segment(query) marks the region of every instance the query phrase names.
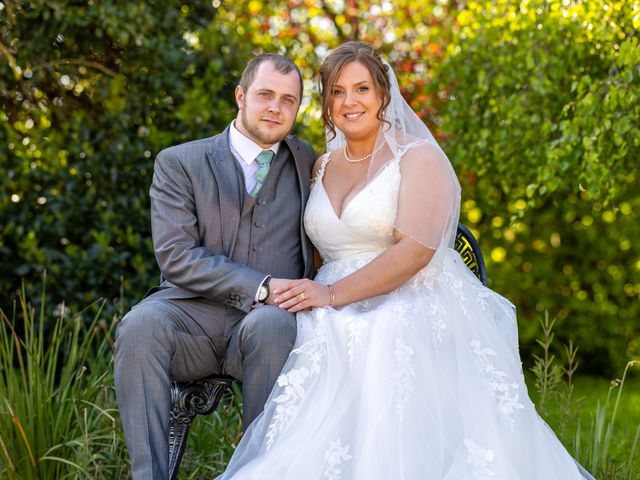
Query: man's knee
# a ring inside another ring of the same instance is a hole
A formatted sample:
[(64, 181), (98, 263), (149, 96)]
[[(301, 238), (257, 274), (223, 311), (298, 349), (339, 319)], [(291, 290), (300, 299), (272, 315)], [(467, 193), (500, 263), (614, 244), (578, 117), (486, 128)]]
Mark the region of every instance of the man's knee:
[(174, 337), (172, 323), (169, 316), (166, 311), (154, 304), (137, 306), (127, 313), (117, 327), (115, 335), (116, 341), (115, 345), (116, 351), (124, 349), (135, 349), (139, 353), (162, 346), (171, 350)]
[(239, 333), (241, 343), (249, 342), (254, 344), (293, 346), (296, 336), (296, 320), (295, 315), (285, 310), (275, 306), (269, 305), (265, 305), (251, 311), (243, 320)]

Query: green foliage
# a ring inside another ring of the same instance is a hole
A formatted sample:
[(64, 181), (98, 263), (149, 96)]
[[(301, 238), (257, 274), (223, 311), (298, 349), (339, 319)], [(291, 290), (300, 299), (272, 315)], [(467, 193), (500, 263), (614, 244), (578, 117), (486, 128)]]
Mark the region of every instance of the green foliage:
[[(64, 307), (56, 319), (45, 316), (43, 308), (39, 313), (29, 304), (23, 291), (20, 297), (20, 310), (11, 321), (0, 310), (0, 477), (11, 480), (82, 478), (118, 478), (127, 470), (122, 461), (124, 447), (114, 416), (112, 379), (109, 373), (112, 353), (107, 334), (110, 328), (101, 318), (100, 308), (87, 329), (81, 313), (67, 318)], [(44, 326), (50, 323), (54, 325), (50, 338), (45, 332)]]
[[(542, 338), (536, 340), (543, 351), (543, 355), (534, 355), (535, 363), (531, 370), (534, 375), (533, 382), (536, 388), (536, 405), (539, 412), (549, 421), (563, 443), (570, 446), (573, 456), (597, 478), (616, 480), (627, 480), (635, 477), (634, 473), (640, 472), (640, 457), (638, 447), (640, 436), (640, 409), (636, 400), (636, 409), (633, 408), (633, 398), (621, 403), (623, 389), (628, 378), (627, 375), (632, 367), (640, 366), (640, 361), (631, 361), (627, 363), (621, 379), (615, 379), (611, 383), (603, 405), (600, 399), (596, 399), (595, 411), (590, 410), (589, 430), (582, 430), (579, 410), (584, 403), (584, 398), (577, 397), (574, 388), (575, 374), (578, 366), (575, 360), (577, 350), (571, 343), (566, 348), (566, 366), (561, 366), (551, 352), (551, 348), (555, 334), (553, 330), (555, 320), (550, 321), (547, 312), (542, 322)], [(618, 420), (618, 413), (623, 414), (623, 410), (626, 415), (625, 424)], [(617, 389), (616, 399), (611, 406), (611, 395)]]
[(246, 47), (236, 44), (234, 34), (223, 34), (215, 25), (216, 10), (208, 2), (97, 2), (79, 3), (59, 2), (6, 2), (0, 17), (0, 54), (9, 61), (0, 63), (0, 176), (4, 185), (0, 192), (0, 289), (5, 292), (18, 291), (21, 277), (34, 282), (46, 267), (50, 278), (49, 294), (52, 307), (64, 297), (72, 305), (84, 305), (96, 297), (117, 298), (123, 285), (127, 303), (139, 298), (158, 278), (150, 238), (148, 192), (155, 154), (169, 145), (210, 135), (224, 127), (235, 114), (233, 88), (248, 55)]
[(463, 221), (474, 230), (487, 257), (491, 287), (509, 297), (518, 308), (525, 353), (530, 351), (535, 326), (531, 320), (546, 309), (558, 315), (558, 335), (566, 341), (569, 336), (581, 345), (583, 365), (590, 371), (610, 374), (629, 359), (640, 354), (640, 301), (640, 252), (637, 213), (640, 203), (640, 193), (637, 187), (640, 146), (640, 58), (637, 3), (626, 1), (589, 2), (532, 0), (525, 2), (469, 2), (457, 17), (458, 29), (431, 87), (437, 91), (452, 89), (439, 110), (446, 149), (463, 183)]
[(542, 333), (542, 339), (536, 339), (536, 342), (542, 347), (544, 354), (541, 356), (534, 354), (535, 363), (531, 370), (534, 373), (536, 381), (535, 385), (539, 393), (538, 408), (544, 412), (545, 405), (549, 396), (556, 386), (561, 382), (563, 374), (562, 368), (556, 361), (556, 357), (551, 351), (551, 346), (555, 335), (553, 331), (554, 324), (556, 319), (550, 320), (547, 312), (545, 312), (544, 321), (541, 321)]

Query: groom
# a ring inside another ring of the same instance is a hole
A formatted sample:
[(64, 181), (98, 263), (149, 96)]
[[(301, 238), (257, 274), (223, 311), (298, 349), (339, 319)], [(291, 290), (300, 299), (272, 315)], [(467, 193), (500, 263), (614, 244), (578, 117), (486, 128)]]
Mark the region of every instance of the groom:
[(302, 216), (309, 191), (309, 178), (315, 155), (309, 144), (289, 135), (302, 98), (302, 77), (297, 67), (288, 58), (267, 53), (250, 60), (234, 93), (239, 108), (237, 118), (219, 135), (165, 149), (157, 157), (150, 191), (152, 234), (156, 258), (162, 274), (162, 284), (154, 289), (124, 317), (116, 332), (114, 377), (133, 479), (168, 479), (168, 431), (170, 404), (170, 378), (180, 381), (195, 380), (218, 372), (230, 375), (243, 381), (244, 421), (246, 427), (260, 413), (294, 343), (296, 334), (295, 316), (273, 305), (271, 292), (285, 279), (306, 277), (312, 274), (312, 250), (303, 228)]

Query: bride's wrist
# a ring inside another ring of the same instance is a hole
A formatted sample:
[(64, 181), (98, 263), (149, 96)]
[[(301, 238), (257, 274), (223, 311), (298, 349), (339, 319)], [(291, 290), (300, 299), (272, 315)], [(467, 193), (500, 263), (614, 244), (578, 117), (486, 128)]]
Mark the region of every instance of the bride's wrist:
[(332, 308), (334, 308), (335, 304), (335, 295), (334, 284), (328, 284), (327, 287), (328, 287), (329, 297), (329, 302), (328, 306)]

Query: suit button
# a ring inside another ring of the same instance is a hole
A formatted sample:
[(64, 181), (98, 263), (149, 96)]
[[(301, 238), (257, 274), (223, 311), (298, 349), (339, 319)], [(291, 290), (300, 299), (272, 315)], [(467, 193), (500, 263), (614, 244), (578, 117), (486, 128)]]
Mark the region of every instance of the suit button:
[(261, 198), (260, 198), (257, 203), (260, 205), (264, 205), (268, 202), (267, 201)]
[(261, 248), (257, 246), (253, 246), (252, 249), (255, 252), (261, 251)]
[(259, 222), (255, 222), (255, 227), (257, 228), (261, 228), (265, 225), (264, 224)]

